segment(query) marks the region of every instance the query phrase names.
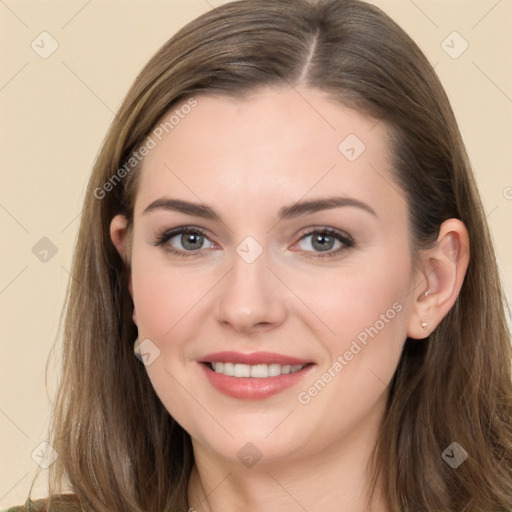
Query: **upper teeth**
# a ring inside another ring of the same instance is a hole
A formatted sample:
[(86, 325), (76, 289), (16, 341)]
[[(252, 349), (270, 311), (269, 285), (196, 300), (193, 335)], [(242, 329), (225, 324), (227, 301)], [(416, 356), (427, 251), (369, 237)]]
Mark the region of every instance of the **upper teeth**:
[(214, 371), (228, 376), (262, 378), (279, 376), (280, 375), (294, 373), (302, 369), (305, 365), (298, 365), (262, 364), (254, 365), (214, 362), (211, 364)]

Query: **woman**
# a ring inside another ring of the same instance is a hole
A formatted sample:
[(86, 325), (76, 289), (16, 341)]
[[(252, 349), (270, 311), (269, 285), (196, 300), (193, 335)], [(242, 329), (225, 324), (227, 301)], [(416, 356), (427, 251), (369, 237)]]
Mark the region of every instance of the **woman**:
[(90, 179), (75, 255), (64, 332), (63, 378), (56, 407), (51, 444), (60, 456), (51, 467), (50, 499), (43, 503), (27, 503), (27, 509), (115, 511), (345, 510), (356, 511), (512, 511), (511, 351), (496, 263), (480, 200), (452, 110), (436, 75), (416, 44), (379, 9), (355, 0), (285, 1), (253, 0), (226, 4), (194, 20), (164, 45), (135, 80), (107, 136)]

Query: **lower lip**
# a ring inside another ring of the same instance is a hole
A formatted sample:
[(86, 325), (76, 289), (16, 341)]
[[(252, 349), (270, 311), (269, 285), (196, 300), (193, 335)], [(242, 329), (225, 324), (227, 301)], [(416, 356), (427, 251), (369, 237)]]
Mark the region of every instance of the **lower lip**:
[(311, 369), (312, 365), (307, 365), (297, 372), (273, 377), (262, 378), (234, 377), (215, 372), (206, 363), (200, 363), (211, 385), (219, 391), (233, 398), (248, 400), (261, 400), (277, 394), (291, 387), (302, 379)]

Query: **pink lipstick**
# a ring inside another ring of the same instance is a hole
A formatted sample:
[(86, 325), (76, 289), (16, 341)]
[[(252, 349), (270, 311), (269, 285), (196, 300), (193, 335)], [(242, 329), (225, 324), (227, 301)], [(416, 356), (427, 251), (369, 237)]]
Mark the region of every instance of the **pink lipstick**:
[(243, 353), (228, 351), (207, 354), (200, 362), (206, 376), (213, 387), (230, 397), (249, 400), (261, 400), (279, 393), (289, 388), (298, 382), (309, 372), (313, 365), (311, 361), (281, 354), (266, 352)]

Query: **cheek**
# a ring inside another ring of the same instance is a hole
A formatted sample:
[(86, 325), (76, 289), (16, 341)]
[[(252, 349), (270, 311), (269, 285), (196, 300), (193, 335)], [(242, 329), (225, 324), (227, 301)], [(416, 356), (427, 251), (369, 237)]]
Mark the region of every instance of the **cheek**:
[[(316, 321), (316, 335), (322, 342), (325, 355), (321, 363), (321, 371), (337, 375), (332, 390), (336, 389), (348, 400), (353, 391), (353, 396), (366, 396), (369, 400), (381, 393), (394, 374), (406, 336), (411, 297), (412, 276), (410, 259), (404, 256), (402, 261), (383, 255), (370, 263), (331, 273), (324, 278), (301, 284), (300, 296), (307, 297), (309, 305), (321, 322)], [(339, 363), (333, 368), (335, 362)]]
[(324, 325), (324, 332), (330, 331), (331, 336), (323, 336), (327, 340), (331, 339), (333, 344), (355, 338), (361, 333), (360, 339), (364, 339), (364, 333), (373, 326), (380, 332), (403, 332), (407, 314), (403, 314), (411, 297), (412, 276), (410, 259), (404, 256), (401, 261), (381, 253), (378, 257), (373, 257), (371, 261), (364, 261), (338, 269), (324, 271), (317, 274), (315, 278), (297, 280), (294, 290), (310, 308), (317, 318), (319, 326)]
[(144, 336), (161, 342), (168, 338), (177, 325), (183, 321), (208, 290), (212, 276), (205, 275), (205, 272), (195, 272), (179, 266), (170, 266), (154, 248), (146, 249), (134, 250), (132, 261), (132, 280), (134, 305), (139, 333), (139, 337)]
[(132, 276), (134, 304), (140, 341), (148, 339), (157, 346), (154, 358), (146, 368), (148, 375), (156, 393), (172, 416), (179, 419), (181, 425), (189, 431), (193, 431), (198, 419), (189, 411), (194, 409), (188, 393), (193, 392), (193, 385), (188, 381), (187, 370), (190, 363), (185, 354), (188, 340), (194, 337), (197, 327), (200, 323), (194, 316), (197, 312), (199, 298), (208, 290), (208, 283), (197, 279), (197, 274), (182, 271), (156, 262), (152, 254), (141, 250), (134, 254), (132, 262)]
[(140, 266), (133, 269), (132, 274), (132, 278), (134, 298), (134, 304), (139, 332), (139, 337), (149, 338), (153, 340), (161, 340), (176, 322), (180, 307), (180, 298), (175, 286), (169, 286), (168, 280), (164, 278), (161, 274), (158, 275), (149, 269)]
[[(323, 440), (314, 443), (333, 442), (341, 433), (346, 434), (353, 429), (358, 429), (370, 415), (377, 421), (378, 416), (384, 412), (388, 387), (396, 370), (405, 338), (410, 295), (410, 283), (407, 262), (398, 271), (387, 265), (372, 266), (372, 270), (354, 269), (350, 272), (328, 280), (329, 285), (327, 289), (311, 284), (301, 292), (318, 308), (315, 312), (334, 333), (330, 333), (326, 328), (318, 327), (317, 338), (321, 339), (325, 355), (314, 377), (304, 382), (296, 398), (302, 414), (306, 415), (318, 430), (323, 432)], [(329, 421), (325, 420), (327, 414)]]

